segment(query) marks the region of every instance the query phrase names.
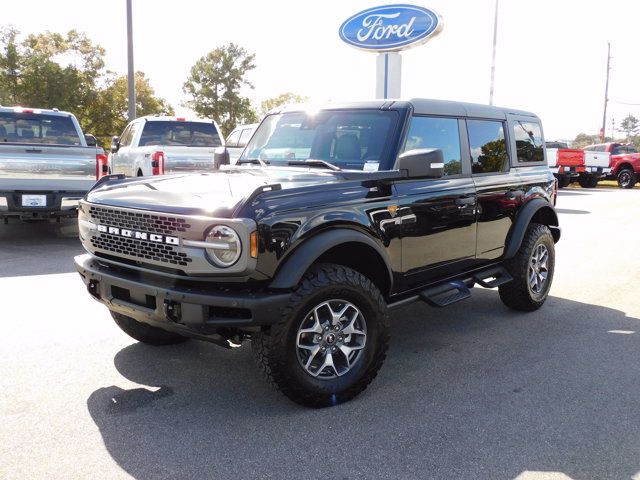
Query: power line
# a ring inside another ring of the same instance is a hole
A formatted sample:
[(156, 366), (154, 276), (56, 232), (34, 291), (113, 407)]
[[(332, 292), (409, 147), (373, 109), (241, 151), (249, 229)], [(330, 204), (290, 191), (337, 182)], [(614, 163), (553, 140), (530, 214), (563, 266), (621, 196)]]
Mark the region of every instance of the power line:
[(624, 102), (613, 100), (608, 100), (612, 103), (614, 103), (624, 105), (636, 106), (640, 106), (640, 103), (634, 103)]

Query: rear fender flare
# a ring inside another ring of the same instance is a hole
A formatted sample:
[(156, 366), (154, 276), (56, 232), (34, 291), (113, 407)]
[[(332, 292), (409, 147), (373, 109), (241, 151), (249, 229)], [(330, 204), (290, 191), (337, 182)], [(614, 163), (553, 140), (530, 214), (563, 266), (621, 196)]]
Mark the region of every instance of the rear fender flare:
[(548, 220), (546, 224), (550, 227), (555, 243), (560, 239), (560, 229), (557, 214), (554, 208), (547, 200), (540, 198), (535, 198), (526, 203), (522, 208), (510, 230), (504, 256), (505, 259), (512, 258), (516, 254), (522, 243), (526, 231), (534, 216), (539, 212), (544, 212)]

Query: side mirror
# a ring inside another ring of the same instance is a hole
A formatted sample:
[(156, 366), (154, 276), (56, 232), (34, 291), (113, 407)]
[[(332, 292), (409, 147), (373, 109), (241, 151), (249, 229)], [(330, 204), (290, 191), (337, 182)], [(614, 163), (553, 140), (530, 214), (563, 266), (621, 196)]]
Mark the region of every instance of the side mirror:
[(91, 134), (86, 134), (84, 135), (87, 146), (92, 147), (96, 147), (97, 145), (97, 140), (95, 136)]
[(219, 169), (223, 165), (230, 165), (230, 157), (229, 152), (226, 147), (217, 147), (214, 151), (214, 169)]
[(409, 178), (441, 178), (444, 173), (444, 161), (442, 149), (414, 149), (402, 153), (398, 158), (398, 169), (402, 171), (406, 171)]
[(120, 138), (117, 136), (113, 136), (111, 141), (111, 145), (110, 149), (111, 153), (115, 153), (119, 150), (120, 142)]

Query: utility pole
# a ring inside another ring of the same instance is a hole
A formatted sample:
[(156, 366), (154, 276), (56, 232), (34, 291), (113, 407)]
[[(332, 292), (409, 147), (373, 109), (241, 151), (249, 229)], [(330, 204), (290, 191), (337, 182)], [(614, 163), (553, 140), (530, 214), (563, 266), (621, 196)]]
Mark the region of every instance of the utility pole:
[(131, 121), (136, 118), (136, 106), (135, 83), (135, 79), (133, 55), (133, 40), (132, 17), (132, 0), (126, 0), (127, 18), (127, 42), (128, 64), (127, 89), (128, 91), (128, 120)]
[(498, 4), (499, 0), (495, 0), (495, 5), (494, 28), (493, 43), (492, 62), (491, 69), (490, 92), (489, 105), (493, 105), (494, 86), (495, 66), (496, 49), (497, 39), (498, 12)]
[(602, 141), (604, 141), (605, 132), (606, 124), (606, 118), (608, 99), (609, 74), (610, 72), (610, 58), (611, 60), (610, 51), (610, 44), (608, 41), (607, 58), (606, 81), (605, 92), (604, 105), (604, 109), (602, 125)]
[(615, 120), (613, 117), (611, 120), (611, 141), (614, 141), (615, 129)]

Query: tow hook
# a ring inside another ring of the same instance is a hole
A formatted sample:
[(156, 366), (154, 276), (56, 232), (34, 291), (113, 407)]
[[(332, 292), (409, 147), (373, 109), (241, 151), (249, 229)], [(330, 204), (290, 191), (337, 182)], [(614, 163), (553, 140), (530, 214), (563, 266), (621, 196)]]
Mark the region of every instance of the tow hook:
[(95, 280), (90, 280), (87, 286), (88, 291), (94, 298), (99, 299), (100, 299), (99, 286), (99, 282)]
[(181, 319), (181, 307), (179, 303), (172, 301), (164, 301), (164, 313), (166, 317), (170, 320), (175, 323), (179, 323)]

